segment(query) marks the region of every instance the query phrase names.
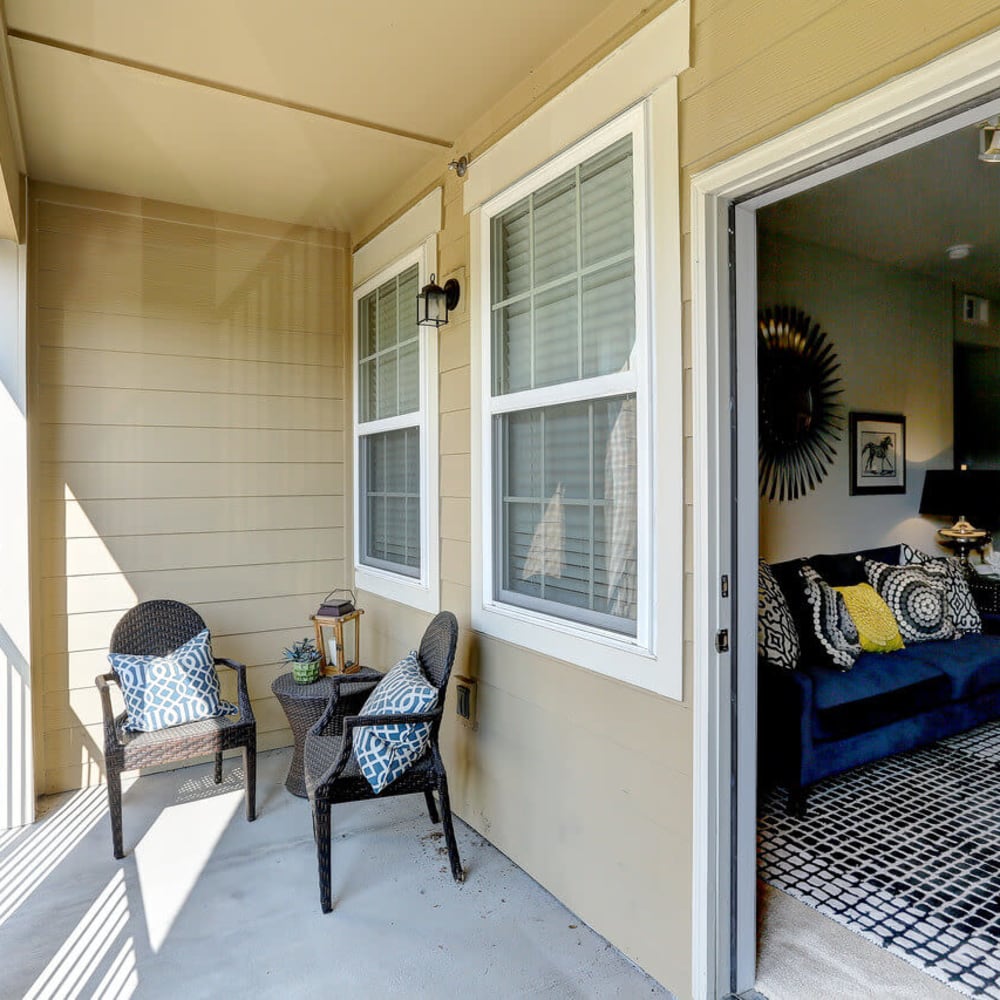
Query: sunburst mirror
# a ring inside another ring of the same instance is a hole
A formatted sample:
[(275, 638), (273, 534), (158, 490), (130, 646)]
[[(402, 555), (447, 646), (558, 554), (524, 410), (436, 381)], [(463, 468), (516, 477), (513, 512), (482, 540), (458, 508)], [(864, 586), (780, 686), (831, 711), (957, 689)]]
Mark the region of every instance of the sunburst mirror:
[(759, 473), (760, 495), (770, 500), (794, 500), (815, 489), (825, 476), (834, 459), (843, 424), (838, 398), (840, 394), (839, 362), (827, 335), (804, 312), (793, 307), (781, 306), (762, 310), (759, 316), (758, 337), (759, 432)]

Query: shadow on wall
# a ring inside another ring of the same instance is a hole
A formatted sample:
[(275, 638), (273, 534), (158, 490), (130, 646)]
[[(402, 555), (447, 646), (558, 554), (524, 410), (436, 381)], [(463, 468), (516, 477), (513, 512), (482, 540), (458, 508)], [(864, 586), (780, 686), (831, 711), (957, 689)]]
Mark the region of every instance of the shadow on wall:
[(195, 606), (212, 630), (217, 653), (246, 662), (262, 747), (286, 742), (286, 720), (269, 693), (282, 648), (312, 629), (308, 617), (331, 586), (344, 578), (343, 503), (344, 465), (343, 264), (339, 236), (271, 226), (227, 230), (41, 201), (34, 225), (40, 234), (34, 339), (39, 388), (33, 426), (37, 441), (34, 538), (41, 581), (36, 617), (43, 698), (41, 791), (57, 791), (101, 780), (101, 707), (93, 678), (106, 671), (109, 636), (123, 613), (139, 601), (162, 596)]

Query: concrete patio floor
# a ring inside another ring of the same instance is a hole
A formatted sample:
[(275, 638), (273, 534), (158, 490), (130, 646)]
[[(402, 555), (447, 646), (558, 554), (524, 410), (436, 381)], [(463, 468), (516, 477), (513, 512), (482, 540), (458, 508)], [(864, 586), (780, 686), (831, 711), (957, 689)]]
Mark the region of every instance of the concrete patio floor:
[(291, 796), (283, 787), (290, 749), (258, 755), (258, 821), (248, 825), (243, 814), (242, 772), (237, 759), (227, 760), (223, 785), (213, 785), (209, 763), (143, 777), (127, 790), (124, 801), (125, 860), (114, 861), (103, 786), (43, 799), (43, 816), (33, 826), (0, 834), (0, 996), (4, 998), (215, 998), (220, 996), (378, 998), (641, 997), (670, 996), (466, 824), (455, 823), (467, 881), (459, 886), (451, 878), (439, 826), (430, 825), (421, 796), (334, 807), (333, 914), (321, 915), (308, 802)]

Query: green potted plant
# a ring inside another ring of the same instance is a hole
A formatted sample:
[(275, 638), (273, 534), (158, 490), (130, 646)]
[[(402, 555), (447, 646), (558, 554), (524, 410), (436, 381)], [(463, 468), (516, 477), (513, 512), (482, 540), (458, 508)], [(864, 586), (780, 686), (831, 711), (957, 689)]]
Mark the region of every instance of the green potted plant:
[(308, 684), (313, 683), (319, 679), (321, 670), (321, 655), (311, 637), (306, 637), (283, 650), (284, 659), (291, 664), (293, 679), (297, 684)]

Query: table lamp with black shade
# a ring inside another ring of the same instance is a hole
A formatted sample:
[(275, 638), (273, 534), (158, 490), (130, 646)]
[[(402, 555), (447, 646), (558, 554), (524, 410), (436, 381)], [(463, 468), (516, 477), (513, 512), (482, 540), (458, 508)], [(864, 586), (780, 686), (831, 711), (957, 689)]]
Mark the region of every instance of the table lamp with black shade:
[(939, 529), (938, 535), (943, 544), (952, 546), (967, 562), (969, 551), (982, 547), (990, 537), (990, 531), (973, 525), (967, 518), (988, 519), (984, 523), (995, 524), (1000, 506), (1000, 471), (986, 470), (971, 470), (963, 468), (955, 470), (930, 470), (926, 472), (919, 510), (921, 514), (955, 517), (955, 521), (950, 527)]

